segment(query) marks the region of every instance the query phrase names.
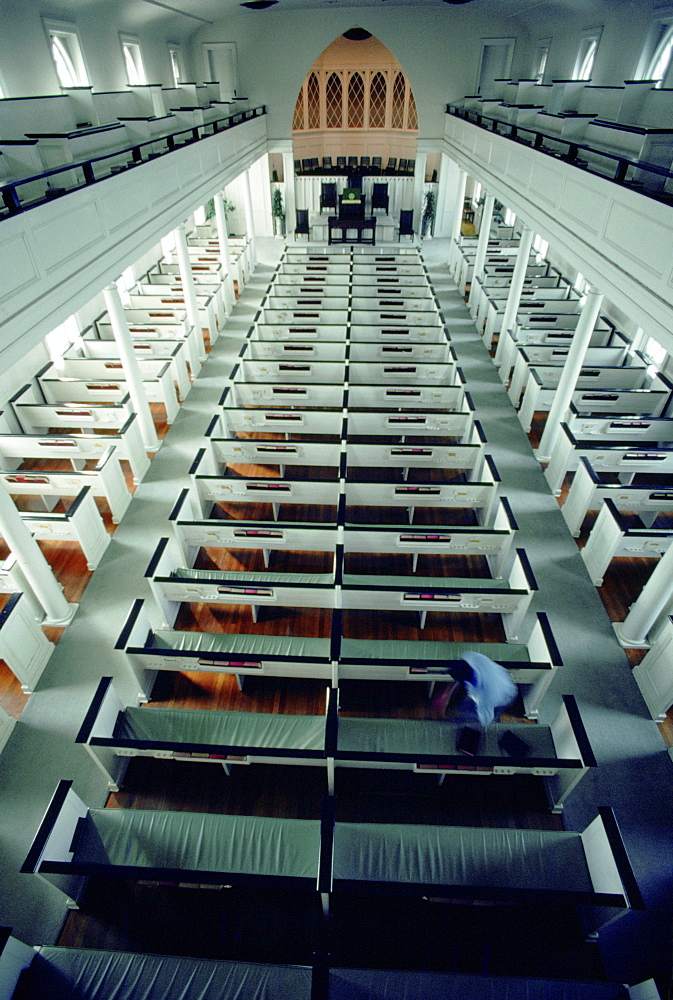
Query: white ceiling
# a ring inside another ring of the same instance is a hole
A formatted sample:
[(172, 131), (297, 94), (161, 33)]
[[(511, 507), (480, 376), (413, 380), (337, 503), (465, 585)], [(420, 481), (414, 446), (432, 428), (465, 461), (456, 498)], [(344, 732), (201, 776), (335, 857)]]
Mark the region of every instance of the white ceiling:
[[(270, 14), (277, 15), (283, 11), (342, 9), (352, 10), (355, 17), (359, 9), (406, 7), (437, 8), (445, 16), (469, 10), (485, 18), (490, 16), (499, 17), (525, 18), (532, 15), (537, 19), (554, 18), (568, 14), (586, 14), (588, 9), (595, 6), (593, 0), (512, 0), (473, 0), (469, 3), (453, 6), (438, 0), (278, 0), (277, 4), (267, 10), (249, 10), (240, 6), (240, 0), (123, 0), (119, 5), (124, 7), (129, 20), (139, 26), (162, 21), (185, 30), (191, 25), (196, 29), (199, 24), (214, 23), (234, 13), (243, 13), (251, 18), (261, 19)], [(97, 4), (101, 0), (70, 0), (73, 5), (88, 6)]]

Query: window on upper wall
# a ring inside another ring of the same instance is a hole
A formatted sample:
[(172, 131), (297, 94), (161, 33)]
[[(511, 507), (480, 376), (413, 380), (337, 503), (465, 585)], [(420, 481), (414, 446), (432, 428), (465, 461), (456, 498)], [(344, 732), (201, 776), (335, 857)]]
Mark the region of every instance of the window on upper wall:
[(653, 337), (648, 337), (642, 351), (650, 361), (661, 368), (666, 360), (667, 352), (665, 348)]
[(660, 37), (655, 49), (649, 68), (645, 78), (656, 81), (655, 88), (659, 89), (669, 84), (667, 78), (673, 75), (672, 71), (673, 55), (673, 23), (661, 24)]
[(602, 31), (602, 27), (586, 31), (582, 34), (574, 68), (573, 79), (587, 81), (591, 79), (593, 69)]
[(169, 45), (168, 48), (173, 82), (175, 87), (179, 87), (184, 80), (184, 73), (182, 59), (182, 55), (179, 47), (175, 45)]
[(45, 19), (43, 23), (49, 40), (50, 51), (61, 87), (69, 88), (88, 85), (89, 81), (84, 62), (78, 34), (76, 27), (70, 23)]
[(551, 37), (539, 40), (536, 52), (533, 69), (533, 78), (539, 83), (543, 83), (544, 74), (546, 69), (551, 41)]
[(120, 40), (125, 68), (126, 70), (128, 83), (130, 86), (147, 84), (147, 80), (139, 40), (133, 37), (120, 35)]
[(539, 234), (536, 234), (533, 241), (533, 248), (540, 259), (545, 259), (548, 249), (548, 241), (544, 240)]

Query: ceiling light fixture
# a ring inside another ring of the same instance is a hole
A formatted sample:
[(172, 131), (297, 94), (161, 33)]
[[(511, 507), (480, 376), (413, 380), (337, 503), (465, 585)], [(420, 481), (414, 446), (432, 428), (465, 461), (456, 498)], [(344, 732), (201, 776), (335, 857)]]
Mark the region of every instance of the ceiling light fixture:
[(249, 0), (246, 2), (240, 3), (240, 6), (255, 10), (264, 10), (276, 4), (279, 0)]
[(443, 2), (454, 5), (460, 5), (465, 4), (471, 2), (471, 0), (443, 0)]

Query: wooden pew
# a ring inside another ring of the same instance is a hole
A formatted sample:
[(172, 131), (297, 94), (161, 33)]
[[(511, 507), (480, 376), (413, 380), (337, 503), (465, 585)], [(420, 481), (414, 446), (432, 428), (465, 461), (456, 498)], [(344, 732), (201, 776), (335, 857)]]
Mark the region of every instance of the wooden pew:
[[(65, 361), (62, 369), (49, 364), (38, 373), (36, 378), (47, 402), (55, 403), (74, 402), (88, 403), (99, 402), (119, 402), (127, 396), (127, 383), (119, 362), (109, 362), (84, 359), (72, 359)], [(144, 371), (143, 388), (149, 402), (162, 404), (166, 412), (166, 423), (171, 424), (180, 410), (169, 362), (145, 360), (138, 362)]]
[[(524, 347), (528, 344), (545, 344), (557, 346), (570, 346), (577, 323), (577, 315), (568, 314), (564, 316), (547, 316), (538, 320), (535, 316), (518, 317), (511, 330), (501, 330), (494, 362), (504, 383), (508, 383), (514, 362), (517, 345)], [(590, 339), (590, 346), (602, 346), (611, 344), (614, 333), (614, 326), (602, 317), (596, 323)]]
[(617, 452), (631, 453), (653, 452), (652, 464), (657, 465), (662, 461), (667, 462), (667, 453), (673, 446), (673, 420), (668, 417), (640, 418), (627, 416), (615, 419), (580, 416), (576, 411), (569, 421), (561, 423), (559, 436), (545, 473), (548, 484), (555, 495), (559, 495), (567, 474), (574, 472), (581, 457), (593, 458), (606, 451), (617, 456)]
[[(128, 295), (128, 308), (132, 310), (138, 309), (152, 311), (176, 307), (179, 312), (183, 312), (185, 308), (184, 294), (180, 292), (170, 293), (163, 293), (152, 288), (151, 292), (133, 292)], [(219, 335), (219, 331), (215, 306), (212, 295), (196, 295), (201, 327), (207, 327), (211, 346), (215, 343)]]
[[(131, 409), (128, 395), (120, 404), (106, 404), (83, 407), (79, 404), (55, 405), (38, 401), (35, 388), (27, 384), (13, 396), (10, 402), (18, 423), (27, 437), (38, 439), (36, 443), (48, 455), (54, 447), (60, 456), (75, 456), (75, 461), (98, 457), (112, 444), (116, 447), (118, 458), (129, 462), (134, 483), (139, 483), (149, 467), (150, 460), (145, 450), (138, 428), (136, 416)], [(72, 428), (93, 427), (92, 433), (80, 432), (75, 433)], [(60, 427), (68, 429), (51, 435), (49, 430)]]
[[(102, 677), (75, 741), (84, 747), (107, 778), (110, 790), (117, 791), (122, 787), (130, 759), (139, 756), (195, 763), (215, 763), (230, 774), (233, 766), (257, 763), (276, 765), (296, 764), (325, 767), (328, 793), (333, 795), (335, 768), (379, 768), (436, 774), (441, 785), (445, 777), (476, 773), (503, 776), (526, 774), (542, 777), (552, 813), (562, 813), (564, 802), (590, 767), (597, 766), (575, 698), (566, 695), (550, 724), (491, 723), (481, 740), (481, 746), (469, 763), (456, 747), (463, 724), (447, 721), (339, 717), (338, 710), (338, 689), (327, 688), (326, 711), (323, 717), (249, 712), (147, 708), (124, 704), (109, 677)], [(497, 742), (507, 732), (514, 732), (527, 746), (526, 755), (511, 756)], [(376, 749), (362, 749), (375, 741)]]
[[(610, 498), (619, 511), (670, 511), (673, 504), (673, 483), (663, 485), (656, 471), (652, 473), (651, 480), (648, 484), (629, 485), (618, 483), (606, 483), (602, 477), (601, 472), (621, 471), (619, 459), (612, 469), (606, 460), (600, 471), (594, 470), (588, 459), (583, 457), (579, 461), (577, 471), (565, 503), (561, 506), (561, 511), (570, 531), (575, 537), (579, 536), (587, 512), (600, 509), (605, 499)], [(642, 465), (638, 472), (643, 472)]]
[[(520, 369), (516, 383), (510, 386), (509, 397), (515, 407), (519, 406), (528, 413), (548, 409), (566, 364), (529, 364), (524, 362)], [(648, 389), (654, 386), (654, 381), (648, 373), (648, 365), (642, 360), (636, 357), (630, 366), (587, 365), (580, 370), (576, 383), (578, 388), (615, 390), (626, 389)], [(532, 395), (529, 403), (526, 399), (529, 393)]]
[(138, 700), (145, 703), (150, 699), (158, 670), (234, 674), (241, 689), (245, 676), (308, 677), (323, 679), (338, 687), (339, 679), (421, 682), (432, 686), (435, 682), (450, 679), (450, 671), (468, 650), (485, 654), (503, 665), (514, 683), (523, 685), (522, 696), (527, 717), (534, 718), (558, 667), (562, 663), (546, 616), (538, 612), (535, 624), (526, 642), (438, 642), (426, 640), (369, 640), (341, 637), (340, 633), (325, 637), (283, 636), (236, 633), (214, 633), (153, 629), (143, 599), (134, 602), (115, 646), (124, 653), (138, 685)]
[(0, 655), (9, 669), (19, 682), (24, 693), (31, 694), (53, 651), (54, 645), (45, 635), (36, 619), (33, 607), (22, 593), (12, 593), (0, 611)]
[[(191, 386), (188, 371), (185, 341), (179, 340), (150, 339), (143, 342), (136, 342), (132, 344), (134, 354), (138, 360), (152, 360), (169, 363), (180, 400), (184, 400)], [(84, 334), (77, 348), (73, 348), (65, 355), (66, 359), (85, 358), (99, 360), (120, 359), (119, 349), (114, 341), (93, 339), (93, 330), (88, 335)]]
[[(184, 341), (187, 354), (187, 359), (192, 377), (197, 375), (206, 356), (203, 339), (199, 331), (187, 323), (186, 317), (164, 311), (127, 310), (126, 315), (132, 340), (140, 345), (149, 345), (153, 340)], [(110, 324), (106, 318), (99, 318), (95, 324), (98, 338), (106, 342), (114, 341), (114, 333)]]
[(633, 524), (633, 518), (627, 518), (620, 513), (612, 500), (608, 497), (604, 501), (581, 554), (595, 587), (602, 587), (604, 575), (613, 559), (618, 557), (659, 559), (664, 555), (673, 541), (673, 526), (663, 527), (648, 526), (639, 519), (637, 524)]
[[(586, 383), (590, 380), (596, 387), (577, 388), (572, 395), (572, 400), (578, 409), (588, 413), (612, 412), (622, 414), (632, 413), (655, 416), (662, 415), (671, 397), (672, 385), (662, 376), (647, 376), (647, 369), (617, 369), (585, 369), (580, 377)], [(534, 413), (539, 410), (546, 410), (550, 408), (562, 369), (550, 368), (545, 370), (532, 368), (518, 415), (522, 426), (526, 432), (530, 431)]]
[[(94, 469), (75, 469), (64, 471), (43, 471), (33, 468), (29, 471), (0, 468), (0, 480), (11, 494), (17, 496), (31, 496), (39, 499), (42, 509), (52, 511), (61, 497), (76, 496), (85, 486), (90, 489), (91, 495), (105, 500), (109, 508), (113, 523), (119, 523), (131, 502), (131, 495), (128, 490), (119, 464), (114, 445), (109, 445), (97, 461)], [(28, 458), (45, 457), (41, 448), (20, 447), (21, 436), (10, 442), (8, 436), (1, 436), (0, 441), (3, 456), (10, 451), (12, 459), (19, 459), (19, 465)]]
[[(556, 365), (565, 365), (570, 348), (543, 344), (529, 344), (517, 347), (514, 366), (508, 392), (511, 401), (517, 407), (528, 376), (528, 368), (537, 366), (546, 367)], [(584, 359), (584, 364), (588, 367), (629, 367), (632, 361), (628, 351), (629, 343), (622, 334), (616, 334), (610, 346), (588, 347)], [(636, 366), (641, 363), (640, 359), (636, 359)]]

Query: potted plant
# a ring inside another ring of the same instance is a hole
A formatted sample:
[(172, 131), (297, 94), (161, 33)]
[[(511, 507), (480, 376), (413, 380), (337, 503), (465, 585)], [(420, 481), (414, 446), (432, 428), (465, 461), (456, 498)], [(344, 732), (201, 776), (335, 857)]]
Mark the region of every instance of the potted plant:
[(428, 190), (425, 195), (425, 200), (421, 226), (421, 236), (433, 235), (436, 203), (435, 202), (435, 194), (433, 190)]
[(285, 236), (285, 217), (282, 194), (280, 188), (276, 188), (273, 193), (272, 200), (272, 214), (274, 231), (274, 235)]

